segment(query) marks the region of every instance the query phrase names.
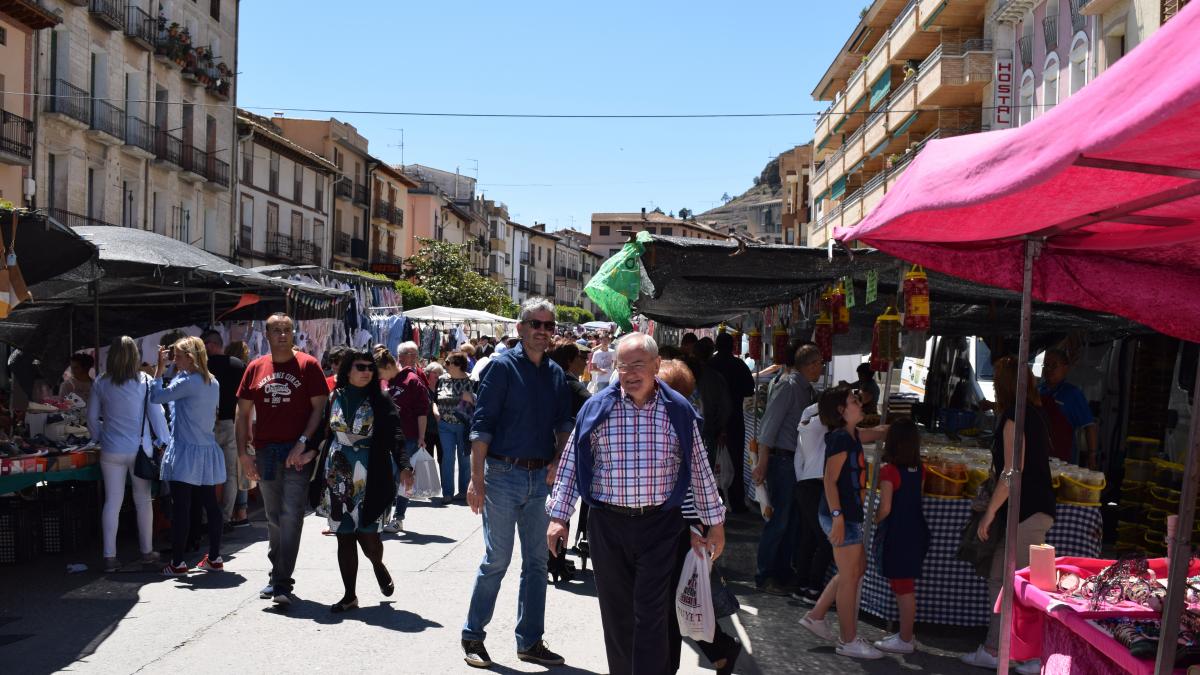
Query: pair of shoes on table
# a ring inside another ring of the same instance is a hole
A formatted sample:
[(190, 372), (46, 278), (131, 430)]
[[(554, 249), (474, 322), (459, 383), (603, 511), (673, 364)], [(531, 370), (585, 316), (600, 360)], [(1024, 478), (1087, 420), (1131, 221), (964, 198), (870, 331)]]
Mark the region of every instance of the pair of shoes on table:
[(382, 527), (382, 531), (386, 533), (399, 533), (405, 531), (402, 519), (392, 518), (387, 524)]

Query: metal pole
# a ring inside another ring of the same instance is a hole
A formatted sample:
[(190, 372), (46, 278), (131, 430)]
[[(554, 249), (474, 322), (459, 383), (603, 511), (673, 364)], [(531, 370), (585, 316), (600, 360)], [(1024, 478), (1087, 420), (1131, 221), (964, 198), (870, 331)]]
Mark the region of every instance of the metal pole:
[(1021, 319), (1017, 371), (1017, 386), (1014, 416), (1014, 443), (1012, 468), (1002, 477), (1009, 485), (1003, 571), (1003, 585), (1001, 594), (1000, 637), (998, 656), (998, 675), (1007, 675), (1011, 651), (1011, 624), (1013, 597), (1013, 575), (1015, 571), (1017, 552), (1017, 535), (1020, 518), (1021, 481), (1025, 455), (1024, 431), (1030, 373), (1027, 365), (1029, 360), (1032, 305), (1032, 283), (1034, 262), (1040, 251), (1040, 243), (1027, 239), (1025, 243)]
[[(1187, 455), (1176, 529), (1171, 545), (1167, 586), (1168, 593), (1163, 610), (1155, 672), (1158, 675), (1167, 675), (1173, 671), (1177, 647), (1177, 639), (1186, 592), (1186, 582), (1190, 560), (1192, 555), (1191, 540), (1194, 517), (1194, 510), (1200, 479), (1200, 450), (1197, 445), (1200, 440), (1200, 419), (1198, 405), (1200, 398), (1194, 392)], [(1200, 362), (1197, 366), (1196, 382), (1200, 382)]]
[(215, 303), (216, 293), (211, 291), (210, 296), (210, 328), (216, 325), (216, 308)]
[(94, 326), (94, 343), (95, 345), (94, 364), (97, 374), (101, 372), (100, 357), (100, 350), (101, 342), (100, 337), (101, 333), (100, 324), (100, 312), (99, 281), (92, 281), (91, 287), (93, 298)]

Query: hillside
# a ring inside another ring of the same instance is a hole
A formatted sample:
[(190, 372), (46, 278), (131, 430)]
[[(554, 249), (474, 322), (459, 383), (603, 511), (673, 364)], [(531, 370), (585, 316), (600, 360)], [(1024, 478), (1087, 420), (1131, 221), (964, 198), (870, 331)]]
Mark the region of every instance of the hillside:
[(768, 162), (751, 187), (724, 205), (696, 214), (695, 219), (723, 232), (738, 231), (745, 233), (755, 232), (758, 228), (754, 226), (765, 203), (781, 200), (782, 190), (779, 173), (779, 161), (778, 157)]

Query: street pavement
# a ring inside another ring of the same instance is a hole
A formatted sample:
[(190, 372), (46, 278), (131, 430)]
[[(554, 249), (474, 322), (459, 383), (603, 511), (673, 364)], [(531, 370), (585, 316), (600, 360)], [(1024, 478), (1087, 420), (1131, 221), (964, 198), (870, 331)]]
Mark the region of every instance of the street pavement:
[[(296, 604), (282, 612), (257, 596), (268, 574), (264, 524), (259, 513), (253, 527), (241, 529), (226, 539), (226, 572), (195, 573), (185, 579), (166, 579), (134, 566), (114, 575), (98, 573), (98, 561), (81, 556), (46, 556), (33, 565), (0, 568), (0, 673), (164, 673), (392, 671), (419, 674), (480, 672), (463, 664), (459, 639), (483, 545), (481, 519), (464, 506), (435, 507), (415, 500), (409, 508), (404, 535), (385, 535), (385, 560), (397, 584), (394, 597), (383, 598), (365, 559), (360, 560), (358, 591), (361, 609), (334, 616), (328, 606), (342, 596), (334, 538), (321, 535), (324, 519), (308, 516), (297, 571)], [(745, 674), (815, 672), (879, 673), (890, 672), (959, 673), (969, 670), (952, 657), (977, 645), (980, 631), (918, 629), (918, 640), (934, 644), (915, 656), (860, 664), (834, 655), (833, 648), (797, 626), (803, 611), (794, 600), (761, 594), (753, 589), (753, 562), (760, 521), (751, 515), (732, 519), (724, 570), (743, 608), (736, 617), (721, 620), (725, 629), (738, 635), (746, 646), (735, 672)], [(551, 648), (565, 656), (568, 666), (548, 670), (565, 675), (607, 672), (599, 612), (590, 571), (548, 591), (545, 638)], [(517, 661), (513, 636), (520, 562), (518, 550), (504, 582), (486, 643), (499, 673), (548, 672), (546, 668)], [(691, 644), (685, 643), (681, 673), (713, 673), (712, 668)], [(83, 562), (93, 569), (76, 575), (64, 572), (69, 562)], [(873, 640), (885, 634), (881, 627), (864, 624), (863, 634)]]

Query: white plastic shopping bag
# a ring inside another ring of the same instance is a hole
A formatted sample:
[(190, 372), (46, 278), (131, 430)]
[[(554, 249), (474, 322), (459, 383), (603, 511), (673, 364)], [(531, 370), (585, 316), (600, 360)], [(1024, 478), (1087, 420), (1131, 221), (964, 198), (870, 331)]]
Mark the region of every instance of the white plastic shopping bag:
[(430, 498), (441, 494), (441, 487), (439, 473), (433, 458), (424, 448), (420, 448), (410, 459), (414, 472), (414, 480), (412, 492), (410, 496), (416, 498)]
[(713, 642), (715, 630), (715, 617), (712, 600), (710, 580), (711, 559), (708, 550), (694, 549), (687, 554), (675, 598), (675, 608), (681, 635), (698, 641)]
[(718, 444), (715, 453), (715, 460), (714, 475), (719, 489), (723, 491), (728, 490), (733, 481), (733, 469), (732, 462), (728, 448), (723, 444)]

